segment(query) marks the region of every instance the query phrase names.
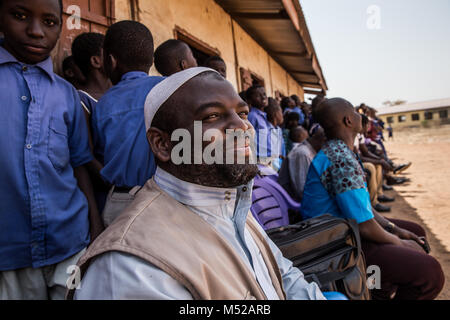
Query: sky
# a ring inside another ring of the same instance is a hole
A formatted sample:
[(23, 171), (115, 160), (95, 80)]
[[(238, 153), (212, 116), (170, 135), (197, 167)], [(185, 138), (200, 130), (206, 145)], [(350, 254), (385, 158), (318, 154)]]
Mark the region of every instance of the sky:
[(343, 97), (355, 105), (363, 103), (376, 108), (382, 107), (385, 100), (405, 100), (409, 103), (450, 97), (450, 0), (300, 0), (317, 55), (329, 89), (327, 97)]

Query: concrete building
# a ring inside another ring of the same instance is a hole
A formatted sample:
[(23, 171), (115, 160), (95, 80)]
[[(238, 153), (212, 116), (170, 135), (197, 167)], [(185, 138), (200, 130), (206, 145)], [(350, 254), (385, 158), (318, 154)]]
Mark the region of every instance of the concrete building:
[[(61, 60), (70, 54), (70, 47), (73, 40), (79, 33), (91, 31), (104, 33), (109, 25), (120, 20), (136, 20), (146, 25), (152, 32), (156, 46), (168, 39), (180, 39), (189, 44), (200, 65), (208, 56), (215, 55), (221, 56), (227, 64), (228, 73), (227, 78), (239, 91), (246, 89), (255, 82), (264, 85), (269, 96), (279, 97), (296, 94), (303, 98), (305, 93), (325, 93), (328, 88), (315, 52), (299, 0), (130, 0), (64, 0), (64, 25), (61, 39), (54, 53), (56, 71), (60, 69)], [(81, 16), (81, 28), (72, 28), (78, 11)], [(156, 75), (156, 71), (153, 67), (150, 73)]]
[(424, 126), (424, 127), (433, 126), (444, 124), (450, 124), (450, 121), (448, 116), (450, 111), (450, 98), (445, 99), (440, 99), (394, 106), (379, 108), (378, 111), (378, 115), (386, 124), (390, 124), (394, 128), (400, 128)]

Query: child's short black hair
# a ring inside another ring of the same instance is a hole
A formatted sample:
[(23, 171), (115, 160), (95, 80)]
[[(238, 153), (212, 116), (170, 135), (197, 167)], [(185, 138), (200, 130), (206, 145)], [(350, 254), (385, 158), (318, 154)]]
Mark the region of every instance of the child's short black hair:
[(311, 105), (312, 109), (316, 109), (317, 106), (325, 99), (324, 95), (320, 94), (318, 95), (312, 100)]
[(211, 56), (209, 57), (205, 60), (203, 64), (205, 67), (209, 67), (211, 62), (217, 61), (221, 62), (225, 64), (225, 61), (219, 56)]
[(245, 92), (245, 90), (240, 92), (239, 91), (239, 95), (243, 101), (247, 102), (246, 90)]
[(275, 116), (276, 113), (280, 110), (280, 106), (278, 104), (274, 103), (269, 103), (269, 104), (265, 109), (264, 111), (267, 113), (267, 119), (270, 123), (271, 122), (274, 120)]
[(279, 102), (275, 99), (271, 97), (268, 97), (268, 107), (274, 105), (278, 106), (279, 108), (280, 106)]
[(296, 121), (294, 122), (298, 123), (300, 119), (300, 115), (296, 112), (289, 112), (285, 114), (285, 118), (284, 120), (286, 125), (287, 125), (291, 122), (292, 122)]
[(187, 49), (188, 45), (184, 42), (176, 39), (169, 39), (161, 44), (156, 48), (154, 57), (155, 61), (155, 67), (161, 75), (166, 76), (172, 74), (174, 70), (174, 65), (186, 58)]
[(361, 113), (362, 121), (362, 126), (365, 127), (368, 125), (369, 121), (369, 119), (366, 115), (362, 114)]
[(100, 56), (104, 41), (104, 35), (97, 33), (83, 33), (75, 38), (72, 44), (72, 55), (75, 62), (85, 76), (89, 75), (91, 64), (90, 60), (92, 56)]
[(153, 52), (154, 48), (153, 41), (153, 37), (149, 29), (141, 23), (129, 20), (125, 20), (116, 23), (110, 26), (104, 38), (104, 49), (106, 54), (111, 54), (124, 66), (130, 69), (139, 70), (149, 69), (153, 63)]
[(298, 142), (299, 139), (297, 138), (300, 138), (301, 134), (308, 134), (308, 133), (303, 127), (299, 126), (292, 128), (289, 132), (289, 139), (294, 142)]
[(293, 99), (290, 97), (285, 97), (283, 98), (282, 98), (281, 102), (281, 106), (283, 110), (287, 109), (288, 107), (289, 100)]
[(294, 101), (295, 102), (297, 106), (301, 106), (300, 105), (302, 102), (298, 95), (294, 94), (290, 96)]
[(73, 56), (67, 56), (62, 62), (62, 71), (64, 72), (70, 68), (71, 68), (72, 63), (74, 63), (74, 59)]
[(258, 84), (254, 84), (246, 90), (246, 97), (247, 99), (251, 99), (252, 96), (258, 89), (263, 88), (265, 88), (262, 85)]

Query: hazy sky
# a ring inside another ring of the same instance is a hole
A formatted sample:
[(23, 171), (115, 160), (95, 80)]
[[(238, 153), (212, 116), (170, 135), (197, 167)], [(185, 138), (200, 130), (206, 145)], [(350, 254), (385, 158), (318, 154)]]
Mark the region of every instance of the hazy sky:
[[(342, 96), (355, 105), (363, 102), (378, 109), (384, 101), (401, 99), (413, 102), (450, 97), (450, 0), (300, 0), (312, 38), (318, 58), (322, 68), (329, 88), (328, 97)], [(368, 8), (374, 5), (379, 8), (379, 29), (369, 29), (377, 26), (376, 11), (367, 12)]]

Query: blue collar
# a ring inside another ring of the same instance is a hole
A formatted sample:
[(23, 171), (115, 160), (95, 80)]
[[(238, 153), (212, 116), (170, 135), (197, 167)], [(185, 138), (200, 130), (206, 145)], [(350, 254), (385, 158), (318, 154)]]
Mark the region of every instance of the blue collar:
[(32, 66), (37, 67), (44, 71), (51, 79), (53, 82), (55, 79), (55, 75), (53, 71), (53, 65), (51, 57), (49, 57), (45, 60), (38, 63), (34, 65), (30, 65), (23, 63), (19, 61), (9, 52), (3, 47), (3, 44), (4, 40), (0, 38), (0, 65), (10, 63), (16, 63), (21, 65), (22, 66)]
[(253, 111), (259, 115), (263, 116), (266, 120), (267, 116), (267, 113), (255, 107), (251, 107), (251, 110), (249, 111)]
[(269, 125), (269, 129), (273, 130), (277, 130), (281, 128), (278, 126), (275, 127), (270, 121), (268, 121)]
[(121, 81), (133, 80), (136, 79), (150, 76), (146, 73), (141, 71), (132, 71), (127, 73), (126, 73), (122, 76)]

